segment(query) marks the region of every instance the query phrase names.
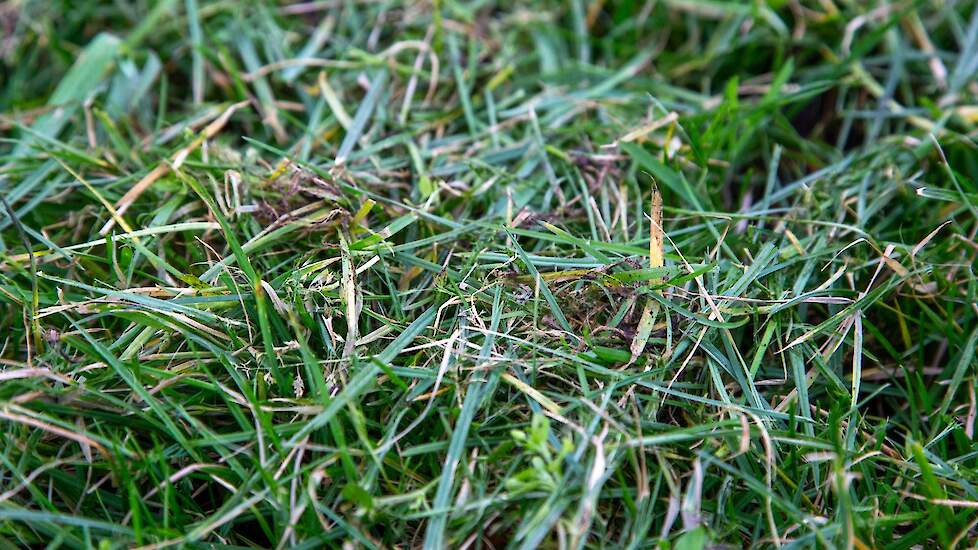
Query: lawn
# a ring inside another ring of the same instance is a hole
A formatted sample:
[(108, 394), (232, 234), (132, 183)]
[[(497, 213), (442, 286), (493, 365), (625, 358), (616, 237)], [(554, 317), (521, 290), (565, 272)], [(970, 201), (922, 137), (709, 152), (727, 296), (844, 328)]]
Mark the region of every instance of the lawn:
[(0, 548), (676, 548), (966, 548), (978, 544), (978, 278), (978, 2), (966, 0), (621, 0), (471, 1), (8, 0), (0, 2)]

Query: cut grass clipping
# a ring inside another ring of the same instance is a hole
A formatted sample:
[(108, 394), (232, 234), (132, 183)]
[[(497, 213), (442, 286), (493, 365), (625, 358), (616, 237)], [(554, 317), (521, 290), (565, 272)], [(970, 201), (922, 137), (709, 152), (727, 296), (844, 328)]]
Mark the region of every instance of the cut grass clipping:
[(368, 548), (965, 548), (978, 544), (978, 371), (978, 82), (978, 8), (973, 0), (911, 0), (414, 2), (13, 1), (0, 2), (0, 543), (3, 547)]

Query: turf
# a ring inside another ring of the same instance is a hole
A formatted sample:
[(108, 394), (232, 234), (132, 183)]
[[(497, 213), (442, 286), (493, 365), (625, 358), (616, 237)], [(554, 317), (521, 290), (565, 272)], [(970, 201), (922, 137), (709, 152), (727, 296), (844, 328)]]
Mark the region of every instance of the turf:
[(543, 548), (904, 548), (974, 546), (978, 532), (978, 446), (975, 442), (978, 302), (978, 6), (967, 0), (593, 1), (478, 2), (137, 0), (128, 2), (11, 0), (0, 2), (0, 542), (4, 547)]

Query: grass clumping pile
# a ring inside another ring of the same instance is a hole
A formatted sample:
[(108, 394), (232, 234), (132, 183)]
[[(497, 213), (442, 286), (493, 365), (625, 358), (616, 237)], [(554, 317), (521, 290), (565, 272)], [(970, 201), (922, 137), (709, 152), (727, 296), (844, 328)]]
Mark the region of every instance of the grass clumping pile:
[(975, 443), (978, 323), (978, 6), (966, 0), (600, 1), (316, 1), (297, 3), (214, 1), (55, 2), (7, 0), (0, 7), (0, 540), (5, 547), (517, 548), (902, 548), (974, 546), (978, 532), (978, 447)]

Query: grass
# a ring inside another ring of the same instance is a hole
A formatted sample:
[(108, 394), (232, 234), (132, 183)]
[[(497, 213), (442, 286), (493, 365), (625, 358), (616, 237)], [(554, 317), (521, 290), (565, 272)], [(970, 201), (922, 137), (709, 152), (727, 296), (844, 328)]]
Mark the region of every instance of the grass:
[(396, 547), (453, 548), (970, 547), (978, 542), (978, 446), (975, 442), (978, 326), (978, 6), (967, 0), (609, 1), (470, 2), (317, 1), (294, 4), (222, 1), (53, 2), (9, 0), (0, 4), (0, 539), (5, 547)]

